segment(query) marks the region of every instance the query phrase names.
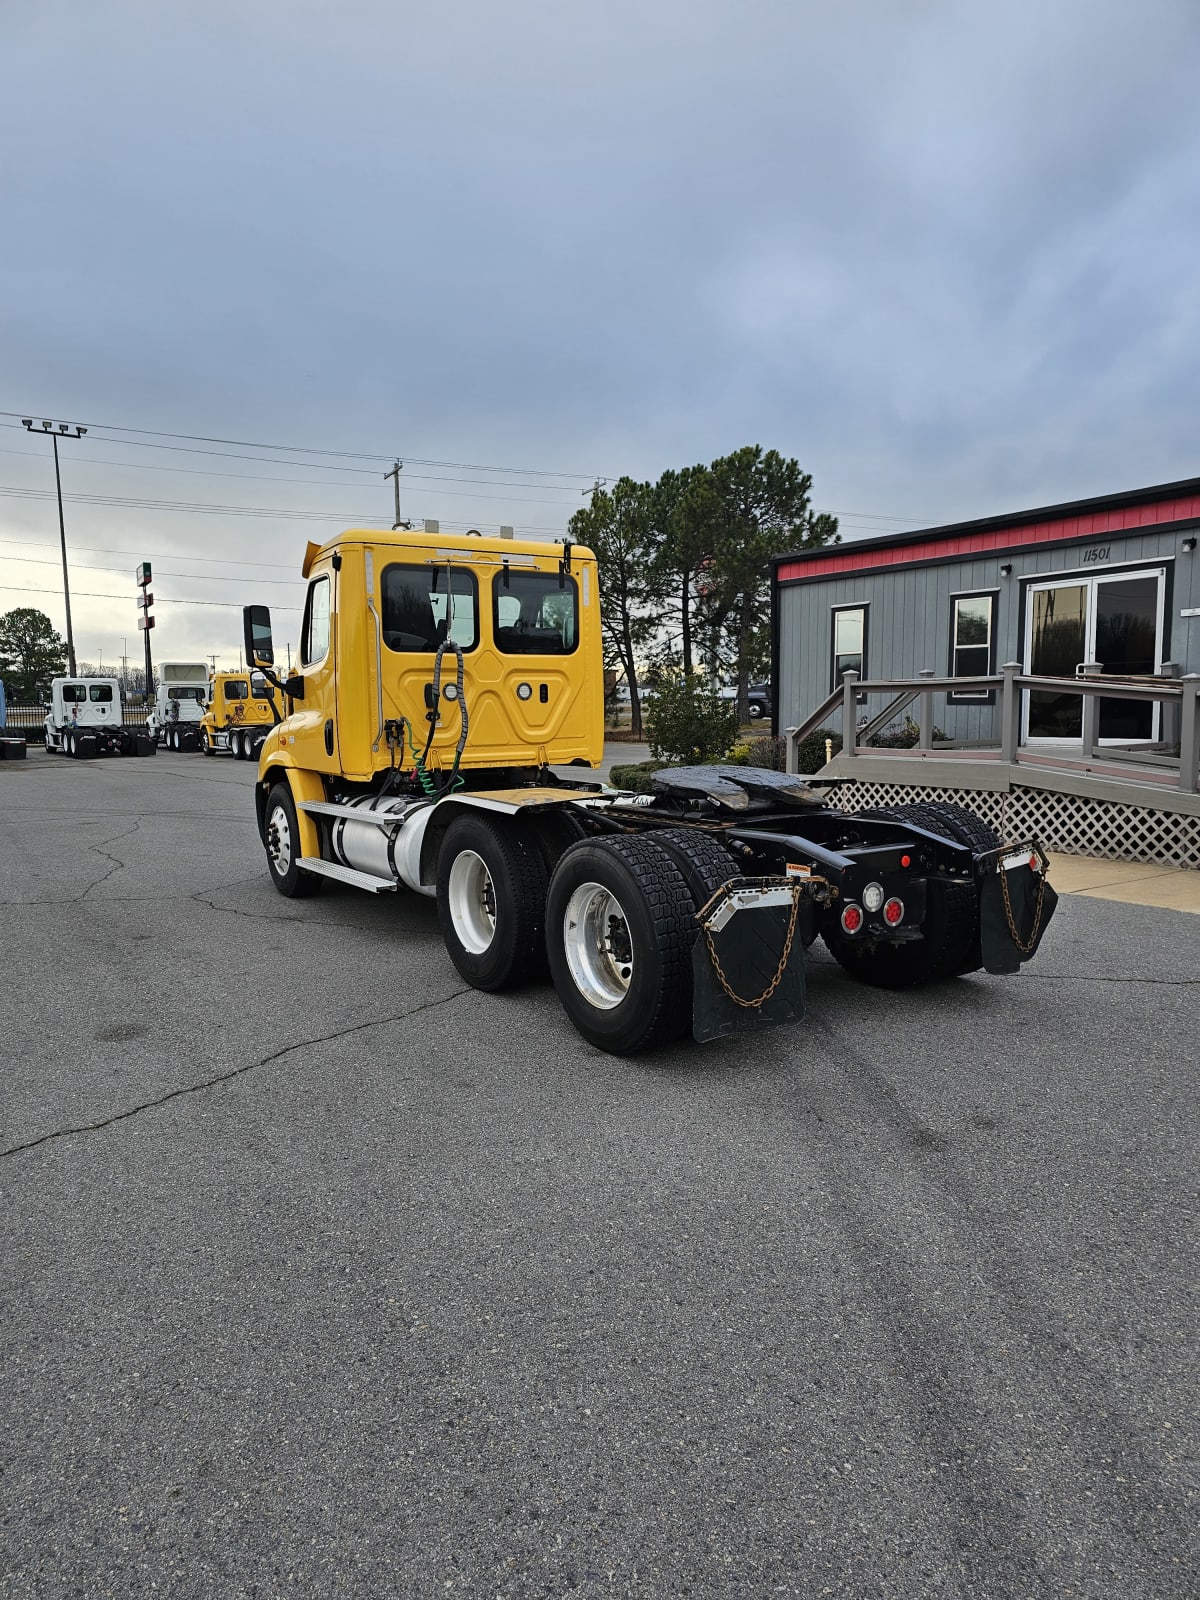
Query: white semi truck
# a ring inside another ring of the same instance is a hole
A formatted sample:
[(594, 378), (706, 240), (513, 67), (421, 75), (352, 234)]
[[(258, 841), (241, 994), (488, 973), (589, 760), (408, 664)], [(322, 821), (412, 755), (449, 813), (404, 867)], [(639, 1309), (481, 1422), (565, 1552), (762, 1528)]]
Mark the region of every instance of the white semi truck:
[(110, 754), (146, 756), (155, 754), (156, 745), (144, 728), (125, 726), (123, 718), (123, 704), (118, 679), (97, 678), (54, 678), (51, 683), (50, 707), (44, 722), (45, 749), (83, 760)]
[(201, 724), (208, 695), (208, 670), (204, 662), (185, 662), (165, 661), (160, 664), (155, 700), (147, 721), (148, 732), (157, 744), (175, 751), (191, 751), (199, 748)]

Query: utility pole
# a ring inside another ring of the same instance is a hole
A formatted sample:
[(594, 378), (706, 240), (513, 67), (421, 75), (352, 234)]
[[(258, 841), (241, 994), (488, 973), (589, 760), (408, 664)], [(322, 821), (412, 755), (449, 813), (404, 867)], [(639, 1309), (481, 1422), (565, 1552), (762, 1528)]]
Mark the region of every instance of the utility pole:
[(393, 523), (393, 530), (402, 528), (407, 529), (411, 527), (411, 523), (407, 520), (402, 520), (400, 512), (399, 475), (404, 464), (397, 459), (392, 470), (384, 474), (385, 481), (390, 478), (394, 480), (395, 510), (395, 519)]
[[(69, 674), (73, 677), (77, 675), (70, 603), (68, 566), (58, 449), (59, 437), (80, 438), (86, 434), (87, 428), (76, 425), (73, 433), (68, 423), (53, 423), (45, 419), (41, 424), (43, 432), (51, 437), (53, 446), (64, 587), (64, 595)], [(33, 434), (33, 419), (22, 419), (23, 426)]]

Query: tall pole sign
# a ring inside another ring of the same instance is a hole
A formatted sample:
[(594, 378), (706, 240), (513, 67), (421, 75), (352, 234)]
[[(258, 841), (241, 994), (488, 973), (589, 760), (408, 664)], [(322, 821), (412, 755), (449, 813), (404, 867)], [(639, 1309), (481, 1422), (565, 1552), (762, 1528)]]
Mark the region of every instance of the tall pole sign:
[(152, 577), (151, 563), (145, 560), (135, 569), (135, 575), (138, 586), (137, 604), (139, 609), (138, 628), (143, 631), (145, 655), (144, 663), (145, 675), (145, 695), (147, 705), (153, 696), (153, 687), (150, 633), (155, 624), (155, 619), (150, 611), (154, 597), (149, 587)]

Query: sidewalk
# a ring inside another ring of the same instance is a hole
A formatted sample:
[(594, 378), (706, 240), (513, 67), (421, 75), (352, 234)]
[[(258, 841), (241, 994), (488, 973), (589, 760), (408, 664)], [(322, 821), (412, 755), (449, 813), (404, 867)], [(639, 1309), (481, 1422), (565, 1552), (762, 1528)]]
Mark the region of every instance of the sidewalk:
[(1168, 909), (1200, 915), (1200, 872), (1166, 867), (1066, 855), (1050, 851), (1050, 881), (1059, 894), (1076, 895)]

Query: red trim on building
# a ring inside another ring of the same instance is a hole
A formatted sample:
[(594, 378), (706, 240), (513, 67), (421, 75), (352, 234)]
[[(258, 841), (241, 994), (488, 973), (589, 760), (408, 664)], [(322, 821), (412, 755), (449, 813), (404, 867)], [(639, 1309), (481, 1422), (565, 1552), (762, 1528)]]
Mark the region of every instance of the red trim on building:
[(1109, 535), (1170, 523), (1200, 518), (1200, 493), (1135, 505), (977, 531), (906, 540), (856, 553), (853, 545), (837, 547), (826, 552), (780, 562), (777, 571), (777, 582), (822, 577), (845, 572), (862, 572), (917, 561), (1008, 551), (1041, 544)]

